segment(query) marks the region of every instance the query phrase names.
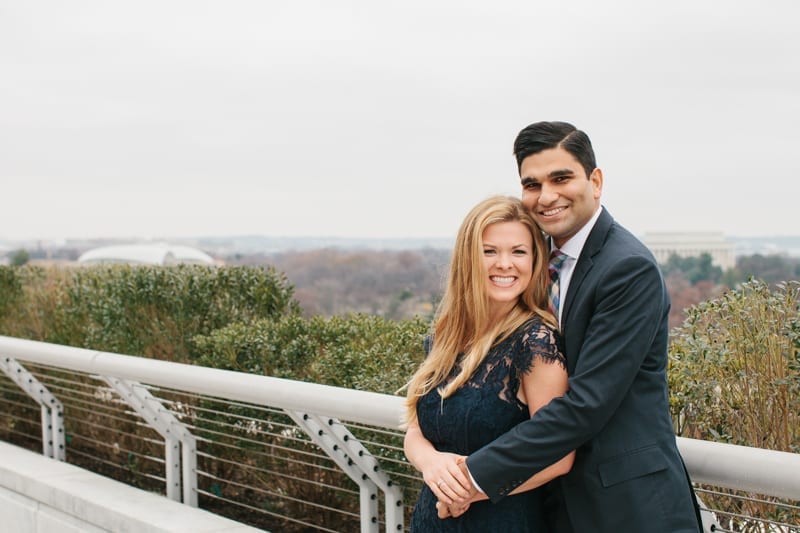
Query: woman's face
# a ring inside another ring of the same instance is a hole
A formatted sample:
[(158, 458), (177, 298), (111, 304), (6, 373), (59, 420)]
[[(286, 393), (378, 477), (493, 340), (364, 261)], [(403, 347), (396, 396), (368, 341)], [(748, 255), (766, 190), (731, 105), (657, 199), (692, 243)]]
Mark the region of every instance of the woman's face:
[(519, 221), (494, 223), (483, 231), (483, 263), (491, 316), (498, 317), (512, 309), (519, 297), (530, 286), (533, 269), (533, 240), (528, 228)]

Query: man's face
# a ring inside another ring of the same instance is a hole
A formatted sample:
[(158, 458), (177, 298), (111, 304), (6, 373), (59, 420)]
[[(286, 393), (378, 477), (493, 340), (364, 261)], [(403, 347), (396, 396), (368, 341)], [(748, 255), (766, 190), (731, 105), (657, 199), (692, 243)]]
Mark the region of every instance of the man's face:
[(588, 180), (583, 167), (572, 155), (562, 148), (552, 148), (527, 157), (521, 162), (520, 173), (522, 189), (522, 202), (530, 212), (542, 230), (552, 237), (556, 246), (560, 247), (584, 226), (591, 218), (600, 205), (603, 177), (600, 169), (594, 169)]

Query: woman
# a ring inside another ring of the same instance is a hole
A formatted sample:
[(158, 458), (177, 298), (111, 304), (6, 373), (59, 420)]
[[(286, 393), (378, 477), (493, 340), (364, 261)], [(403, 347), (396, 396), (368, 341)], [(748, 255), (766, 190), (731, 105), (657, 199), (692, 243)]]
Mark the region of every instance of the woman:
[(508, 497), (493, 505), (481, 494), (473, 496), (466, 513), (459, 502), (469, 496), (470, 482), (457, 465), (458, 460), (488, 443), (534, 413), (553, 398), (564, 394), (568, 385), (564, 359), (558, 345), (554, 317), (546, 310), (548, 277), (546, 244), (542, 235), (518, 198), (494, 195), (472, 208), (460, 227), (455, 244), (445, 294), (437, 312), (431, 337), (426, 340), (427, 357), (409, 382), (407, 396), (407, 427), (403, 449), (412, 465), (422, 473), (424, 484), (411, 518), (411, 531), (501, 531), (505, 533), (546, 531), (540, 491), (531, 490), (570, 470), (574, 453), (529, 479)]

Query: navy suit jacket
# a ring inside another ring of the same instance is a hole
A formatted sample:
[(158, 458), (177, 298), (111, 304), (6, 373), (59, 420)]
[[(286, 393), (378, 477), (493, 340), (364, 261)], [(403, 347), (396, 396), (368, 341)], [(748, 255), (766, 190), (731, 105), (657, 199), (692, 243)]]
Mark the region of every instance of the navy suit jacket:
[(468, 457), (467, 466), (478, 484), (493, 501), (502, 498), (534, 474), (576, 449), (575, 463), (569, 473), (553, 481), (551, 488), (561, 501), (557, 530), (584, 533), (643, 531), (662, 533), (696, 532), (700, 529), (694, 507), (693, 495), (677, 445), (670, 414), (666, 376), (669, 298), (659, 267), (649, 250), (632, 234), (616, 223), (605, 208), (594, 226), (577, 261), (563, 305), (562, 328), (569, 381), (569, 392), (538, 410), (533, 417)]

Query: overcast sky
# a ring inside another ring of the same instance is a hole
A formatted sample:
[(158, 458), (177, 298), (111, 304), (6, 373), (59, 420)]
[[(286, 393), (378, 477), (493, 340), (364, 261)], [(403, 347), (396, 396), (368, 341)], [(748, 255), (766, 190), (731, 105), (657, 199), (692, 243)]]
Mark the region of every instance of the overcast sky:
[(720, 231), (730, 236), (797, 235), (800, 218), (800, 4), (796, 0), (732, 1), (509, 1), (177, 0), (0, 0), (0, 240), (126, 237), (156, 238), (233, 235), (364, 237), (451, 237), (470, 206), (492, 193), (520, 194), (511, 143), (521, 127), (539, 120), (566, 120), (589, 133), (605, 178), (603, 202), (617, 220), (638, 234), (657, 231)]

